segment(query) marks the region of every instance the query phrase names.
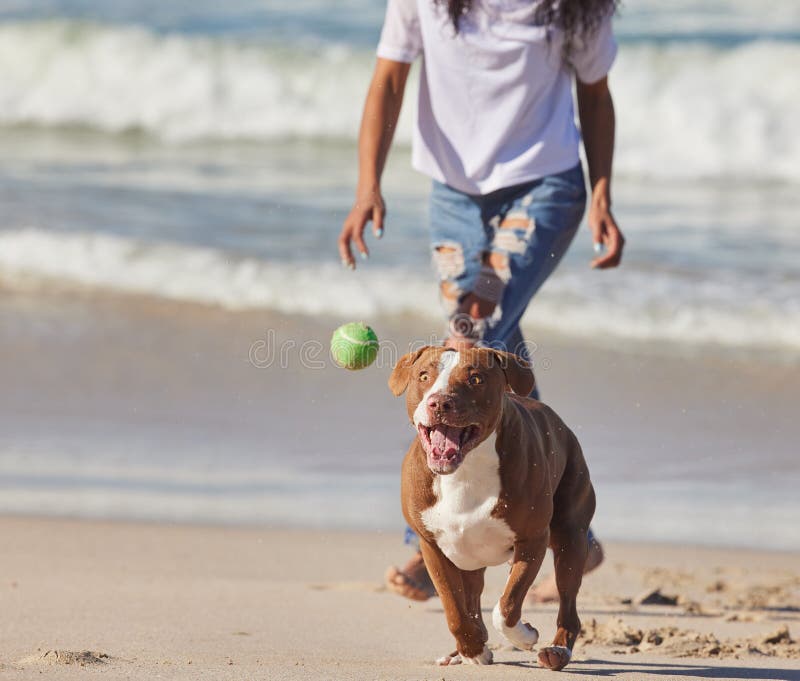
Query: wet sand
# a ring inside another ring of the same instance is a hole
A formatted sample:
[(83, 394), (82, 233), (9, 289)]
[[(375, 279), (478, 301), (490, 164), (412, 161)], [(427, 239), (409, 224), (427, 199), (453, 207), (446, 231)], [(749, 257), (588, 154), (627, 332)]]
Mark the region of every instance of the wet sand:
[[(348, 372), (331, 366), (324, 351), (338, 319), (227, 311), (148, 298), (51, 293), (6, 295), (0, 303), (0, 363), (3, 367), (3, 388), (0, 392), (0, 473), (7, 487), (0, 499), (0, 512), (216, 523), (402, 529), (398, 495), (400, 461), (413, 435), (403, 401), (392, 396), (385, 385), (395, 354), (389, 353), (364, 372)], [(586, 343), (528, 330), (537, 345), (534, 355), (542, 396), (577, 434), (588, 459), (599, 500), (595, 526), (600, 538), (800, 549), (796, 525), (800, 471), (796, 464), (800, 425), (795, 413), (800, 394), (797, 366), (767, 357), (699, 350), (691, 352), (650, 344)], [(383, 341), (403, 350), (429, 336), (437, 323), (414, 317), (406, 319), (369, 319)], [(318, 358), (303, 357), (305, 342), (322, 350)], [(254, 347), (256, 360), (273, 357), (258, 367), (250, 360)]]

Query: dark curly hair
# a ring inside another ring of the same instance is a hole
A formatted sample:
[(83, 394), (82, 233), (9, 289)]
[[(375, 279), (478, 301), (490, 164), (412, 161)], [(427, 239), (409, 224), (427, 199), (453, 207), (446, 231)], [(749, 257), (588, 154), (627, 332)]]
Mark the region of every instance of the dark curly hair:
[[(567, 47), (572, 42), (572, 38), (578, 33), (590, 34), (595, 30), (605, 17), (615, 12), (619, 4), (619, 0), (541, 0), (537, 4), (534, 15), (534, 24), (541, 26), (554, 26), (564, 31)], [(454, 26), (458, 32), (460, 18), (470, 11), (473, 0), (433, 0), (438, 4), (446, 6), (447, 12)]]

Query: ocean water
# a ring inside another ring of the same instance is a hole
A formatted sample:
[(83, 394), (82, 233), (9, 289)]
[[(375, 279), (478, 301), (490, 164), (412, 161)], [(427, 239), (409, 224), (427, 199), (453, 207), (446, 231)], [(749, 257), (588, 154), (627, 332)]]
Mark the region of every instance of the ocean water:
[[(354, 141), (383, 11), (380, 1), (340, 2), (335, 13), (319, 2), (282, 3), (237, 1), (220, 8), (211, 2), (13, 2), (0, 11), (0, 130), (3, 252), (0, 275), (7, 282), (21, 276), (242, 307), (313, 312), (321, 306), (343, 315), (372, 315), (377, 309), (437, 316), (436, 306), (417, 302), (430, 293), (425, 217), (426, 181), (407, 170), (415, 83), (413, 77), (386, 183), (390, 234), (358, 278), (335, 268), (333, 240), (351, 199), (355, 171)], [(627, 267), (612, 275), (593, 276), (587, 287), (588, 238), (584, 235), (530, 314), (531, 325), (590, 338), (602, 335), (658, 342), (768, 348), (795, 355), (800, 349), (800, 267), (797, 260), (796, 200), (800, 183), (800, 137), (793, 132), (800, 109), (796, 75), (800, 66), (800, 8), (790, 0), (771, 4), (769, 13), (742, 2), (664, 4), (640, 1), (627, 3), (617, 23), (622, 48), (611, 78), (619, 119), (615, 165), (617, 213), (629, 238)], [(299, 299), (277, 281), (287, 266), (311, 289)], [(199, 256), (219, 263), (202, 282), (190, 281)], [(412, 291), (394, 285), (412, 271), (422, 288)], [(186, 281), (163, 287), (165, 270)]]
[[(295, 448), (292, 433), (282, 430), (260, 451), (257, 437), (245, 427), (227, 431), (227, 445), (210, 448), (191, 431), (227, 409), (256, 418), (238, 402), (238, 383), (201, 385), (222, 395), (218, 404), (196, 393), (181, 396), (194, 408), (174, 418), (137, 420), (145, 407), (121, 400), (137, 371), (116, 382), (102, 342), (110, 314), (148, 338), (160, 317), (135, 313), (141, 300), (208, 321), (196, 333), (225, 335), (209, 321), (222, 313), (226, 321), (296, 315), (299, 337), (318, 320), (382, 319), (390, 326), (439, 331), (441, 324), (426, 243), (426, 180), (409, 170), (409, 144), (417, 74), (415, 67), (384, 186), (389, 210), (386, 235), (355, 274), (340, 268), (334, 242), (351, 202), (355, 178), (355, 138), (383, 13), (380, 0), (348, 0), (331, 5), (320, 0), (172, 0), (11, 0), (0, 5), (0, 289), (6, 299), (0, 350), (8, 376), (2, 397), (11, 410), (0, 436), (0, 510), (184, 519), (286, 522), (284, 498), (300, 493), (327, 502), (307, 505), (304, 522), (394, 527), (397, 442), (380, 449), (382, 465), (365, 473), (344, 454), (339, 467), (299, 479), (299, 464), (281, 457), (286, 448), (314, 459), (315, 447)], [(528, 335), (548, 334), (595, 349), (621, 349), (702, 358), (732, 357), (756, 367), (780, 364), (787, 380), (800, 382), (800, 236), (797, 207), (800, 190), (800, 86), (800, 5), (794, 0), (777, 0), (765, 8), (743, 0), (696, 3), (629, 0), (616, 21), (621, 50), (611, 78), (618, 118), (614, 195), (616, 214), (628, 239), (625, 266), (616, 272), (591, 272), (589, 234), (585, 230), (524, 319)], [(17, 363), (20, 348), (60, 346), (63, 334), (98, 339), (94, 355), (71, 342), (68, 361), (81, 368), (68, 382), (57, 373), (33, 381), (37, 363)], [(766, 535), (756, 528), (797, 511), (789, 487), (777, 486), (770, 515), (742, 520), (725, 540), (800, 548), (788, 529)], [(654, 506), (668, 508), (672, 499), (722, 499), (725, 488), (709, 480), (676, 478), (696, 495), (662, 484)], [(735, 494), (762, 508), (766, 482), (744, 467)], [(677, 521), (663, 526), (663, 539), (705, 540), (704, 530)], [(77, 387), (94, 395), (66, 418), (57, 405)], [(653, 429), (669, 432), (670, 419), (653, 408)], [(173, 363), (156, 370), (166, 383), (180, 382)], [(223, 374), (229, 355), (209, 350), (208, 359)], [(236, 470), (237, 484), (214, 486), (224, 470)], [(48, 393), (47, 419), (35, 419), (43, 390)], [(357, 504), (381, 509), (367, 523)], [(608, 511), (607, 527), (620, 527), (620, 511)], [(127, 434), (113, 454), (110, 431)], [(753, 470), (764, 465), (763, 452), (752, 451)], [(66, 312), (53, 312), (57, 300), (67, 300)], [(289, 418), (272, 412), (266, 424)], [(169, 413), (169, 399), (154, 400)], [(797, 464), (783, 478), (797, 479)], [(768, 414), (758, 428), (771, 429)], [(246, 361), (246, 342), (236, 358)]]

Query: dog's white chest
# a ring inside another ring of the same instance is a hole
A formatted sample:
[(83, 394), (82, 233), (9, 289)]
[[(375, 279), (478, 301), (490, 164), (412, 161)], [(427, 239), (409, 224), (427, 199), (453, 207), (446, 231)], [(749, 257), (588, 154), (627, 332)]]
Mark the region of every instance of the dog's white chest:
[(506, 562), (513, 555), (514, 534), (505, 521), (492, 516), (500, 494), (499, 459), (495, 449), (495, 436), (493, 434), (474, 450), (467, 454), (461, 466), (451, 475), (433, 477), (433, 487), (436, 503), (421, 514), (422, 523), (433, 534), (440, 549), (461, 570), (473, 570)]

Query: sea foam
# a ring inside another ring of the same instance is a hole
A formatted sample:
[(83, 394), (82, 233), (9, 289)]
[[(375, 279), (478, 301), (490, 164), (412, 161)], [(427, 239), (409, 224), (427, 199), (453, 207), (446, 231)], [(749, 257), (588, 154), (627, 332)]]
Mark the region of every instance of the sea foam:
[[(48, 22), (7, 23), (0, 26), (0, 125), (82, 126), (112, 133), (138, 130), (175, 144), (200, 139), (273, 141), (297, 138), (354, 139), (374, 58), (370, 50), (325, 42), (317, 46), (248, 42), (235, 39), (156, 33), (143, 28), (55, 20)], [(789, 41), (751, 40), (731, 46), (699, 41), (650, 42), (624, 40), (611, 79), (619, 119), (616, 167), (618, 174), (664, 178), (729, 177), (800, 180), (800, 137), (793, 131), (800, 112), (800, 91), (796, 80), (800, 67), (800, 43)], [(410, 143), (413, 106), (405, 106), (396, 138), (401, 145)]]
[[(231, 310), (272, 310), (284, 313), (314, 315), (327, 314), (350, 318), (390, 317), (410, 314), (428, 318), (437, 330), (440, 326), (435, 277), (431, 270), (374, 265), (352, 274), (335, 262), (279, 262), (242, 256), (216, 249), (170, 243), (155, 243), (100, 233), (67, 233), (25, 229), (0, 232), (0, 283), (11, 289), (31, 286), (61, 288), (75, 287), (117, 294), (137, 294), (187, 303), (218, 306)], [(734, 271), (708, 272), (704, 278), (677, 270), (653, 270), (628, 266), (611, 277), (597, 277), (587, 284), (587, 271), (561, 268), (537, 297), (522, 323), (528, 328), (547, 329), (596, 341), (622, 339), (683, 345), (708, 344), (741, 348), (770, 348), (796, 353), (800, 348), (800, 280), (784, 276), (744, 280)]]

